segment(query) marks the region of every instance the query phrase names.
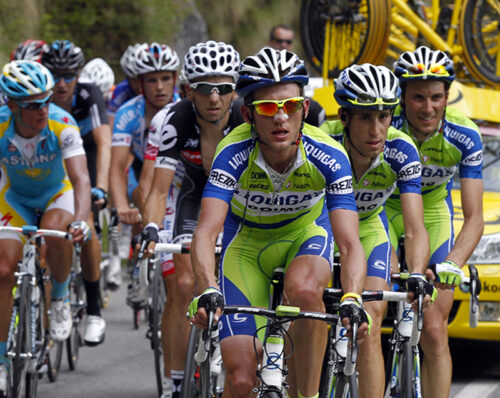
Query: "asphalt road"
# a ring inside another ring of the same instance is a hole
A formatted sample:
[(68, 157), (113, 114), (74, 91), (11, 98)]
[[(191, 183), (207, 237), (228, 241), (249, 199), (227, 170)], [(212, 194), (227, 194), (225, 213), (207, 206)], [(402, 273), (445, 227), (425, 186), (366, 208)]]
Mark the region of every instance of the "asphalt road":
[[(65, 355), (57, 383), (50, 383), (46, 377), (39, 381), (38, 398), (79, 398), (83, 397), (102, 398), (155, 398), (156, 394), (153, 361), (153, 353), (149, 346), (149, 341), (145, 338), (146, 324), (142, 323), (138, 330), (133, 329), (131, 309), (125, 305), (126, 280), (118, 292), (112, 293), (108, 307), (103, 311), (107, 324), (106, 341), (99, 347), (81, 347), (78, 368), (74, 371), (69, 371)], [(500, 397), (500, 343), (484, 342), (473, 342), (462, 340), (451, 340), (454, 369), (454, 375), (450, 398), (495, 398)]]

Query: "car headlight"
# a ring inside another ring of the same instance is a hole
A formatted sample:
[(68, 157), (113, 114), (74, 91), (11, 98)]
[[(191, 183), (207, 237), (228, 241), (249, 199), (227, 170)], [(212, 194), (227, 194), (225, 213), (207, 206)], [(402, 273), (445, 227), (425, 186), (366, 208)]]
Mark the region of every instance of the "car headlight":
[(500, 302), (479, 302), (479, 321), (490, 322), (500, 322)]
[(484, 235), (479, 242), (469, 260), (469, 263), (478, 264), (495, 264), (500, 263), (500, 233), (496, 233), (498, 234)]

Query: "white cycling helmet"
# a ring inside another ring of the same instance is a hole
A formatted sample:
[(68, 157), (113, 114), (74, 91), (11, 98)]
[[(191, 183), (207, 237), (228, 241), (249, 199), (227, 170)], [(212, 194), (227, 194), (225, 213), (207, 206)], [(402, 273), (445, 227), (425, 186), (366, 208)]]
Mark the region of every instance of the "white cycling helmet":
[(379, 110), (395, 108), (399, 102), (400, 90), (398, 79), (386, 66), (377, 66), (366, 63), (361, 65), (353, 65), (343, 70), (335, 81), (335, 91), (334, 96), (337, 102), (341, 107), (349, 109), (364, 109)]
[(45, 41), (41, 40), (28, 39), (21, 43), (12, 51), (10, 59), (13, 60), (29, 60), (39, 62), (41, 62), (42, 55), (44, 51), (46, 43)]
[(133, 45), (129, 45), (123, 54), (120, 60), (120, 65), (126, 76), (130, 78), (135, 78), (137, 74), (136, 75), (135, 68), (135, 51), (142, 45), (139, 43)]
[(221, 42), (216, 42), (210, 39), (210, 41), (199, 43), (189, 49), (185, 56), (183, 70), (186, 81), (191, 82), (196, 78), (208, 76), (226, 76), (236, 78), (237, 74), (237, 69), (240, 62), (239, 54), (232, 45)]
[(258, 89), (280, 83), (296, 83), (303, 88), (309, 81), (308, 73), (303, 61), (294, 53), (286, 50), (277, 50), (270, 47), (263, 47), (257, 54), (248, 57), (243, 60), (239, 68), (239, 77), (236, 86), (236, 90), (239, 96), (243, 98), (254, 91)]
[(409, 51), (402, 53), (398, 60), (393, 65), (395, 74), (399, 79), (401, 83), (416, 80), (439, 80), (449, 84), (455, 79), (454, 63), (443, 51), (437, 50), (434, 51), (427, 47), (422, 46), (413, 51)]
[(95, 58), (88, 62), (83, 68), (80, 74), (79, 81), (82, 82), (89, 82), (93, 83), (98, 86), (103, 95), (107, 94), (113, 86), (115, 79), (113, 71), (109, 65), (101, 58)]
[(179, 59), (175, 51), (165, 44), (152, 43), (152, 44), (143, 43), (136, 49), (134, 54), (135, 62), (135, 71), (137, 76), (148, 73), (162, 71), (176, 71), (179, 65)]

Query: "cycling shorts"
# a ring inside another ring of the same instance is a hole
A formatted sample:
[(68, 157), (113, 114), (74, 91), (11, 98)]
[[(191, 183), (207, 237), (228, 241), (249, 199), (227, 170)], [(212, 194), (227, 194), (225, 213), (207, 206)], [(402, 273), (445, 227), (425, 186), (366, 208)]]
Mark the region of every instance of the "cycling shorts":
[[(39, 209), (44, 213), (50, 210), (57, 209), (65, 210), (73, 214), (75, 213), (74, 202), (74, 192), (71, 184), (68, 178), (64, 179), (62, 183), (40, 196), (31, 198), (17, 193), (10, 188), (10, 184), (4, 176), (0, 183), (0, 218), (2, 225), (6, 226), (21, 227), (25, 225), (36, 225), (36, 214)], [(22, 242), (20, 236), (16, 233), (10, 233), (4, 232), (0, 234), (0, 239), (14, 239)]]
[[(438, 263), (444, 261), (446, 257), (452, 249), (454, 240), (453, 217), (453, 209), (450, 194), (448, 197), (442, 200), (434, 202), (431, 206), (424, 206), (424, 223), (429, 235), (430, 251), (430, 260), (429, 264)], [(387, 215), (389, 222), (390, 239), (393, 247), (397, 248), (399, 239), (404, 233), (404, 224), (401, 209), (396, 209), (392, 207), (386, 206)]]
[[(226, 305), (246, 305), (262, 307), (268, 307), (270, 298), (270, 283), (273, 271), (277, 267), (284, 267), (285, 271), (294, 258), (304, 255), (316, 255), (325, 258), (331, 268), (333, 252), (333, 240), (330, 224), (328, 217), (322, 217), (323, 222), (317, 221), (307, 226), (285, 234), (281, 231), (251, 228), (244, 226), (240, 232), (224, 230), (222, 260), (219, 281)], [(253, 336), (259, 328), (258, 336), (262, 340), (264, 332), (261, 328), (266, 324), (266, 320), (261, 317), (238, 314), (233, 314), (226, 316), (222, 316), (219, 325), (221, 339), (230, 336), (243, 334)]]
[(390, 282), (390, 270), (391, 246), (389, 236), (389, 229), (387, 217), (384, 210), (380, 213), (363, 220), (359, 221), (359, 230), (360, 240), (366, 255), (367, 261), (367, 276), (372, 276), (382, 278), (389, 284)]

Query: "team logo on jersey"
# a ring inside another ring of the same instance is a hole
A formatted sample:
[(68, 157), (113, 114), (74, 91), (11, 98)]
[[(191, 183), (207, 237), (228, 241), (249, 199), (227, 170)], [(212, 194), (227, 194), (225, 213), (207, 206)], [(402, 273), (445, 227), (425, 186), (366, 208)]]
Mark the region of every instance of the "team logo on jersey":
[(350, 176), (346, 176), (337, 180), (330, 184), (326, 186), (326, 191), (331, 194), (348, 194), (353, 192), (352, 177)]
[(468, 150), (475, 146), (475, 144), (472, 138), (465, 134), (458, 131), (452, 129), (448, 126), (446, 126), (444, 130), (444, 133), (448, 135), (448, 138), (456, 141), (461, 144), (465, 146), (467, 150)]
[(332, 171), (336, 171), (341, 168), (341, 164), (334, 158), (329, 154), (324, 152), (324, 151), (310, 143), (304, 141), (304, 149), (308, 157), (312, 157), (318, 160), (323, 164), (330, 168)]
[(429, 160), (429, 156), (427, 155), (423, 155), (422, 157), (422, 161), (425, 162), (427, 162)]
[(220, 169), (213, 169), (210, 174), (208, 181), (212, 184), (223, 189), (229, 190), (233, 190), (236, 185), (236, 181), (233, 176)]
[(405, 181), (409, 181), (409, 180), (417, 178), (421, 176), (421, 163), (417, 161), (409, 163), (405, 166), (399, 171), (397, 176), (398, 180)]
[(15, 152), (17, 151), (17, 147), (13, 144), (9, 144), (8, 149), (9, 152)]
[(364, 185), (362, 186), (366, 186), (370, 185), (370, 182), (366, 179), (364, 179), (362, 184)]
[(189, 147), (196, 148), (197, 148), (199, 144), (199, 140), (197, 139), (188, 138), (185, 145)]
[(481, 150), (480, 150), (468, 156), (464, 159), (463, 159), (461, 163), (462, 165), (471, 166), (480, 166), (483, 160), (483, 154)]
[(235, 154), (228, 162), (234, 170), (235, 170), (247, 160), (249, 156), (249, 154), (253, 148), (251, 147), (247, 147), (242, 151)]
[(406, 160), (409, 156), (402, 151), (395, 148), (391, 148), (385, 145), (384, 150), (384, 157), (387, 158), (396, 160), (398, 163), (403, 164)]

